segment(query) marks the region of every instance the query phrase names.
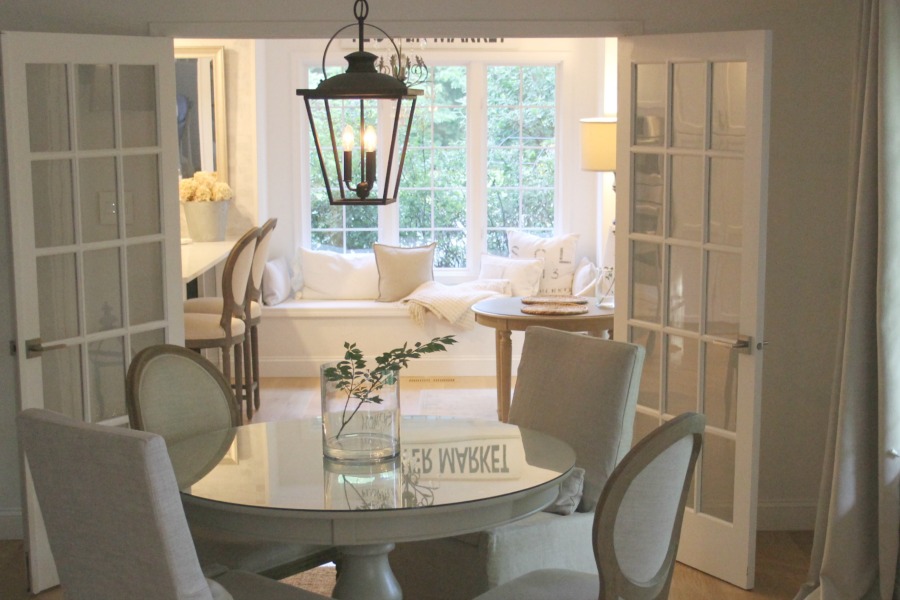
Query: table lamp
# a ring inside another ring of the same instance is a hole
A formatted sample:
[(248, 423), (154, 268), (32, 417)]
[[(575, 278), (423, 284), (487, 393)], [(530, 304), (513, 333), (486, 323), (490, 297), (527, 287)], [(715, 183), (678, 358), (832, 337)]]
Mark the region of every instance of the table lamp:
[(590, 118), (581, 120), (581, 129), (582, 139), (581, 143), (582, 157), (581, 169), (591, 171), (610, 171), (615, 172), (616, 166), (616, 139), (617, 119), (613, 117), (603, 117), (601, 118)]
[[(617, 121), (616, 117), (602, 117), (581, 119), (581, 144), (582, 156), (581, 169), (589, 171), (612, 172), (615, 178), (616, 160), (616, 141)], [(614, 247), (615, 221), (613, 221), (605, 246), (603, 254), (603, 261), (596, 284), (596, 293), (598, 305), (613, 306), (615, 302), (613, 298), (615, 277), (614, 264)], [(615, 179), (612, 188), (615, 192)]]

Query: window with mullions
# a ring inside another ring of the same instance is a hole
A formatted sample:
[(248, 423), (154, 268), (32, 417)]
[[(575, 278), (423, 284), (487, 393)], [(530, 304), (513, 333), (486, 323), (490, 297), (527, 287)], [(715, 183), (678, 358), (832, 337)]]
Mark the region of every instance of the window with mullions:
[(488, 66), (487, 71), (487, 220), (488, 253), (507, 255), (506, 231), (510, 229), (522, 229), (538, 235), (548, 236), (553, 233), (556, 195), (556, 66)]
[[(330, 206), (310, 133), (309, 182), (311, 248), (344, 252), (369, 252), (374, 241), (412, 247), (436, 241), (435, 267), (441, 269), (465, 269), (468, 247), (475, 235), (471, 210), (486, 216), (488, 252), (506, 255), (506, 230), (519, 228), (540, 235), (553, 234), (556, 198), (556, 66), (485, 66), (486, 79), (469, 83), (469, 69), (465, 66), (431, 66), (429, 80), (421, 86), (426, 93), (419, 97), (402, 176), (397, 210), (381, 214), (397, 215), (392, 223), (380, 223), (378, 206)], [(487, 173), (486, 187), (469, 188), (469, 178), (481, 164)], [(309, 87), (315, 87), (322, 78), (320, 67), (309, 69)], [(470, 137), (467, 130), (473, 122), (485, 122), (486, 131)], [(471, 119), (469, 111), (487, 105), (487, 113), (483, 119)], [(468, 148), (468, 140), (487, 140), (485, 155), (479, 142)], [(314, 114), (318, 127), (325, 122), (325, 114)], [(328, 68), (329, 77), (342, 71), (340, 67)], [(475, 189), (475, 198), (467, 198), (468, 189)], [(344, 116), (334, 114), (336, 124)]]
[(399, 204), (399, 237), (401, 246), (417, 246), (436, 241), (435, 268), (466, 268), (467, 251), (467, 68), (463, 66), (436, 66), (430, 69), (429, 79), (424, 88), (425, 94), (419, 98), (404, 167)]

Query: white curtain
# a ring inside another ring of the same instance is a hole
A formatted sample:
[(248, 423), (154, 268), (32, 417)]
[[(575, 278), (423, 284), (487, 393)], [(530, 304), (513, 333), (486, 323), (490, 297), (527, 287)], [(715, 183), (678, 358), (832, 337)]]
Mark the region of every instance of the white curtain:
[(900, 0), (862, 0), (859, 47), (853, 110), (853, 188), (848, 222), (851, 250), (846, 267), (844, 309), (818, 512), (808, 583), (798, 592), (795, 600), (820, 598), (824, 600), (900, 600), (900, 587), (897, 582), (900, 529), (900, 322)]

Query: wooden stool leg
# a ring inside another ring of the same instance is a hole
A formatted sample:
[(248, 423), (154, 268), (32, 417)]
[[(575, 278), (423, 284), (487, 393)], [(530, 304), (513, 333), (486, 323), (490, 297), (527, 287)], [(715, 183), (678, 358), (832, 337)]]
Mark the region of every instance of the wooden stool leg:
[(253, 397), (255, 408), (258, 410), (260, 406), (261, 395), (260, 388), (259, 361), (258, 330), (257, 326), (253, 325), (250, 329), (251, 363), (254, 386), (253, 391)]
[(242, 367), (244, 374), (244, 381), (243, 392), (246, 405), (248, 420), (251, 419), (254, 411), (253, 392), (254, 379), (251, 366), (250, 338), (246, 333), (242, 345), (242, 352), (243, 356)]
[[(244, 399), (243, 380), (243, 345), (241, 341), (240, 343), (235, 344), (233, 349), (234, 357), (234, 388), (235, 396), (239, 410)], [(249, 421), (252, 415), (249, 410), (247, 416)]]

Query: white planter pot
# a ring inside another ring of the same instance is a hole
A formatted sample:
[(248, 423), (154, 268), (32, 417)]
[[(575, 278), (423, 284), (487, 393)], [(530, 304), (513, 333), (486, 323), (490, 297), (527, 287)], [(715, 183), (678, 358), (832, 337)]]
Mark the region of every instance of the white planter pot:
[(185, 218), (190, 236), (193, 240), (198, 242), (221, 241), (225, 239), (227, 224), (227, 218), (230, 201), (200, 202), (183, 202)]

